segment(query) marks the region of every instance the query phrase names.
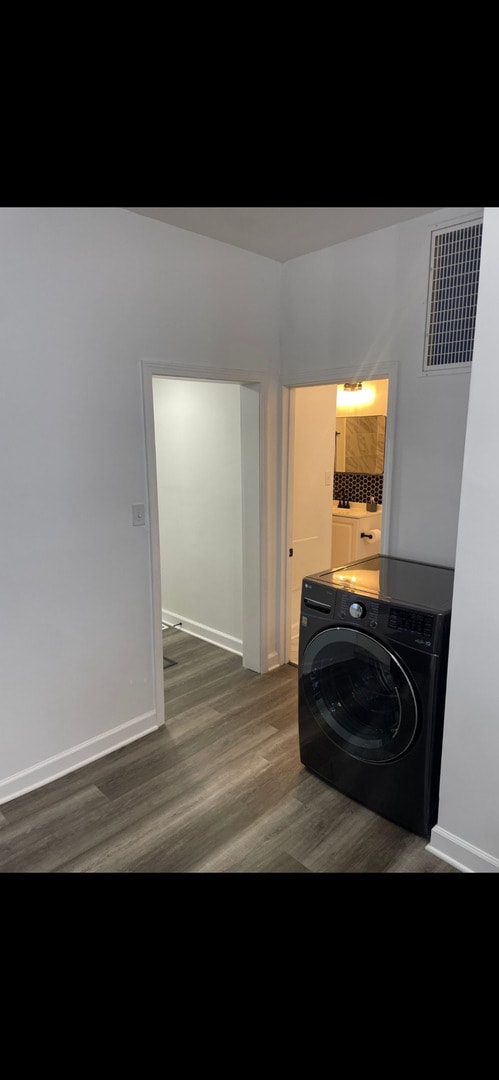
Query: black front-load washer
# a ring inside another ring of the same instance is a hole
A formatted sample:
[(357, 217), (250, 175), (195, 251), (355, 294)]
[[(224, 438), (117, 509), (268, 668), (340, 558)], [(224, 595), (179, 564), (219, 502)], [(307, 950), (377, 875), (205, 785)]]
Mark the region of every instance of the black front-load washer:
[(303, 765), (343, 793), (400, 826), (427, 838), (437, 819), (441, 751), (451, 607), (454, 571), (448, 568), (380, 555), (303, 578), (302, 584), (299, 651), (299, 702), (298, 715), (300, 758)]

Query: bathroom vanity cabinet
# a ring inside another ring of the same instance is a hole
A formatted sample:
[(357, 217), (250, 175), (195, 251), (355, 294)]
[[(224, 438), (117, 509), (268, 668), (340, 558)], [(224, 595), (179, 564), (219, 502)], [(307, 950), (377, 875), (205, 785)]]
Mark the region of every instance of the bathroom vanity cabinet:
[(376, 530), (381, 530), (381, 521), (382, 513), (381, 509), (375, 512), (367, 512), (364, 503), (352, 503), (349, 509), (338, 509), (337, 505), (333, 502), (332, 526), (331, 567), (337, 567), (380, 552), (380, 538), (375, 535), (372, 541), (362, 534), (371, 534)]

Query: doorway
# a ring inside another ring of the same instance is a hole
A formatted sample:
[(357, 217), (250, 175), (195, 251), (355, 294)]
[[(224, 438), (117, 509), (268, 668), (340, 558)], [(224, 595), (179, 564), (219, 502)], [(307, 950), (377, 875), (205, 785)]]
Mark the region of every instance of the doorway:
[[(156, 710), (159, 724), (164, 722), (163, 639), (164, 608), (162, 594), (162, 581), (157, 446), (155, 419), (154, 380), (159, 380), (171, 388), (181, 384), (196, 390), (204, 386), (213, 388), (216, 383), (229, 387), (239, 399), (240, 435), (239, 458), (240, 466), (240, 505), (239, 552), (241, 575), (240, 647), (236, 647), (224, 633), (216, 643), (241, 654), (243, 667), (262, 672), (261, 555), (261, 518), (260, 507), (262, 499), (261, 463), (261, 384), (250, 377), (242, 381), (241, 373), (209, 372), (201, 379), (199, 371), (191, 372), (158, 362), (142, 361), (142, 371), (149, 508)], [(171, 572), (193, 577), (195, 567), (186, 559), (181, 566), (171, 567)], [(219, 579), (217, 584), (210, 580), (211, 602), (216, 604), (217, 590), (223, 591), (224, 581)], [(170, 451), (173, 456), (180, 451), (172, 432)], [(224, 532), (223, 514), (219, 514), (217, 525), (221, 538)], [(217, 422), (211, 414), (207, 421), (213, 419), (212, 430), (216, 441)], [(190, 631), (210, 640), (209, 636), (191, 626)], [(214, 543), (212, 527), (210, 543)], [(186, 417), (186, 429), (190, 420)]]
[[(302, 580), (307, 574), (324, 570), (335, 564), (333, 536), (338, 541), (338, 530), (333, 531), (333, 510), (338, 506), (338, 494), (350, 496), (353, 511), (372, 494), (380, 493), (378, 551), (388, 551), (389, 498), (391, 477), (396, 370), (386, 374), (354, 381), (364, 392), (357, 395), (344, 392), (345, 379), (336, 382), (289, 386), (283, 391), (283, 460), (284, 468), (286, 553), (283, 585), (284, 603), (283, 633), (285, 662), (298, 665), (299, 621)], [(345, 439), (349, 416), (356, 416), (368, 429), (377, 412), (383, 417), (384, 451), (380, 475), (379, 454), (375, 465), (366, 466), (366, 473), (355, 471), (359, 467), (355, 454), (345, 462)], [(373, 552), (368, 549), (351, 557), (360, 558)], [(340, 557), (339, 563), (351, 560)], [(338, 448), (339, 437), (344, 441)]]
[(166, 627), (178, 626), (185, 632), (242, 656), (242, 503), (240, 385), (233, 383), (153, 377), (153, 387), (161, 567), (162, 618)]

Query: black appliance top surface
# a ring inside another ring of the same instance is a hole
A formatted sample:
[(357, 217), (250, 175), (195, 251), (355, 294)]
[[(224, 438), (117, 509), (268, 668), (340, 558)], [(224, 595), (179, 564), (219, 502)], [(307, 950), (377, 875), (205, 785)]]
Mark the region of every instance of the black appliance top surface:
[(309, 579), (319, 581), (357, 594), (371, 597), (437, 613), (451, 612), (454, 573), (453, 569), (382, 555), (377, 555), (337, 568), (311, 575)]

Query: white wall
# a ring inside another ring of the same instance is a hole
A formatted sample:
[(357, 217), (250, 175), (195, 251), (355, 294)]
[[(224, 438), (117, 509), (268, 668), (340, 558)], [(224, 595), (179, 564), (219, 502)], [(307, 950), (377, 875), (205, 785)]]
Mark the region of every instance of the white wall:
[[(280, 265), (272, 261), (117, 208), (33, 208), (0, 208), (0, 314), (2, 361), (0, 396), (0, 488), (2, 504), (0, 579), (1, 612), (0, 669), (2, 720), (0, 727), (0, 802), (154, 727), (152, 615), (148, 526), (132, 527), (131, 504), (147, 503), (141, 357), (155, 357), (202, 370), (211, 367), (268, 374), (278, 369)], [(275, 582), (271, 580), (267, 604), (276, 607)], [(278, 428), (268, 413), (267, 427)]]
[(431, 848), (472, 871), (496, 873), (499, 869), (499, 725), (498, 721), (499, 567), (498, 551), (499, 519), (497, 472), (499, 457), (499, 428), (497, 422), (497, 405), (499, 398), (499, 328), (497, 298), (499, 289), (499, 207), (485, 209), (475, 342), (467, 426), (456, 559), (441, 776), (438, 824), (432, 833)]
[(161, 562), (162, 604), (164, 618), (169, 623), (182, 620), (184, 628), (242, 654), (242, 504), (241, 481), (241, 406), (239, 385), (154, 377), (153, 382)]
[(292, 260), (284, 265), (282, 287), (281, 369), (283, 378), (334, 376), (335, 370), (351, 369), (351, 375), (365, 378), (383, 373), (386, 363), (398, 363), (393, 485), (389, 498), (391, 554), (449, 566), (454, 565), (470, 374), (463, 372), (422, 376), (431, 229), (470, 211), (466, 208), (451, 208)]

